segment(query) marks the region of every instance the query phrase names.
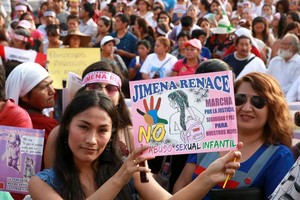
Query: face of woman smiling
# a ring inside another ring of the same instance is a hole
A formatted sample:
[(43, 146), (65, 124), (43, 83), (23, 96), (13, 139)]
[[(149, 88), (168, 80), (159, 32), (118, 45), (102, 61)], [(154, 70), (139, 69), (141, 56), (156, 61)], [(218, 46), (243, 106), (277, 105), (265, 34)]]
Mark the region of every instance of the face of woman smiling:
[(73, 159), (77, 166), (84, 164), (90, 164), (100, 156), (104, 150), (111, 137), (112, 127), (112, 123), (111, 119), (108, 114), (104, 110), (97, 107), (92, 107), (73, 117), (71, 122), (68, 127), (68, 133), (69, 131), (68, 139), (68, 143), (71, 150), (73, 154)]
[[(261, 134), (263, 130), (268, 118), (268, 109), (267, 105), (260, 109), (257, 108), (250, 103), (250, 97), (247, 97), (247, 102), (242, 105), (238, 106), (236, 106), (237, 120), (237, 124), (239, 132), (240, 133), (238, 134), (246, 132), (244, 133), (252, 132), (250, 133), (261, 132)], [(259, 96), (259, 94), (252, 88), (251, 84), (247, 82), (243, 82), (240, 86), (236, 92), (238, 94), (244, 94), (252, 96)]]

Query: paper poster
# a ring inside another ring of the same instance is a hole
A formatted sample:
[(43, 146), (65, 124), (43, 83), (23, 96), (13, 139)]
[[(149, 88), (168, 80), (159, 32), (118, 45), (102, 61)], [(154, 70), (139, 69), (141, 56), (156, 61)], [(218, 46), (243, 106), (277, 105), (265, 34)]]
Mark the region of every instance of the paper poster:
[(76, 74), (72, 72), (69, 72), (68, 75), (67, 87), (65, 88), (63, 88), (63, 98), (62, 102), (63, 106), (63, 111), (64, 111), (66, 107), (73, 98), (76, 93), (81, 87), (82, 85), (82, 81), (80, 77)]
[(0, 190), (26, 194), (28, 193), (28, 182), (30, 177), (34, 175), (41, 170), (42, 157), (44, 141), (44, 130), (30, 129), (14, 127), (4, 126), (0, 126), (0, 181)]
[(81, 77), (81, 75), (84, 69), (91, 64), (100, 61), (101, 56), (99, 48), (50, 48), (47, 53), (48, 59), (48, 68), (50, 75), (53, 80), (53, 87), (56, 89), (63, 89), (62, 81), (68, 79), (68, 72), (72, 72), (76, 74)]
[(160, 155), (188, 154), (192, 153), (222, 151), (231, 149), (235, 149), (237, 142), (237, 129), (232, 74), (231, 70), (225, 72), (221, 72), (155, 79), (140, 81), (130, 81), (131, 106), (131, 110), (133, 125), (133, 129), (135, 146), (146, 145), (150, 146), (148, 154), (159, 156)]
[(40, 53), (33, 50), (26, 50), (9, 47), (0, 45), (0, 56), (6, 61), (11, 60), (15, 60), (21, 62), (34, 62), (39, 64), (43, 66), (45, 66), (47, 58), (46, 54)]

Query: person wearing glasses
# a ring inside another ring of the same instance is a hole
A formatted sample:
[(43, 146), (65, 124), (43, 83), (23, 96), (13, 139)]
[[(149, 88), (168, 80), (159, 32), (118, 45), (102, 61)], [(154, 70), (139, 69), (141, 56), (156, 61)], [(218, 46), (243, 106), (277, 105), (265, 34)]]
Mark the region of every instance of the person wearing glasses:
[[(173, 196), (166, 191), (155, 181), (153, 177), (149, 174), (149, 181), (144, 183), (140, 181), (140, 172), (150, 173), (150, 169), (146, 166), (141, 166), (142, 163), (149, 159), (153, 158), (153, 156), (141, 156), (141, 153), (148, 150), (150, 146), (142, 146), (137, 148), (129, 155), (127, 159), (121, 159), (120, 152), (118, 127), (118, 122), (120, 122), (119, 113), (114, 104), (108, 96), (102, 92), (93, 90), (88, 90), (77, 94), (65, 110), (64, 114), (55, 144), (55, 161), (52, 169), (46, 169), (31, 178), (29, 184), (29, 192), (32, 199), (37, 199), (41, 200), (46, 199), (57, 200), (61, 199), (70, 200), (96, 199), (107, 200), (137, 200), (137, 193), (143, 200), (182, 199), (197, 200), (202, 198), (209, 189), (219, 181), (225, 180), (228, 175), (233, 176), (235, 171), (240, 165), (238, 161), (242, 154), (238, 151), (231, 151), (225, 156), (217, 160), (203, 173), (192, 183), (183, 190)], [(119, 80), (113, 72), (95, 71), (86, 74), (87, 78), (93, 73), (98, 73), (100, 79), (102, 73), (110, 74), (110, 78), (114, 78), (115, 84), (120, 84)], [(92, 84), (91, 79), (84, 79), (85, 86), (89, 87), (88, 84)], [(107, 88), (107, 85), (103, 82), (101, 87)], [(235, 162), (231, 162), (235, 158), (237, 158)], [(239, 148), (243, 145), (240, 142)]]
[[(117, 108), (119, 115), (119, 119), (118, 134), (120, 141), (119, 145), (121, 146), (122, 151), (122, 155), (126, 157), (133, 148), (132, 124), (129, 111), (126, 105), (123, 93), (123, 85), (125, 85), (125, 80), (119, 68), (104, 61), (100, 61), (92, 64), (85, 69), (82, 74), (82, 79), (84, 82), (81, 89), (77, 93), (87, 90), (99, 90), (104, 92), (112, 101)], [(53, 151), (54, 146), (53, 142), (57, 136), (59, 127), (56, 127), (50, 134), (48, 138), (48, 142), (45, 148), (45, 160), (44, 160), (46, 168), (52, 167), (53, 163), (54, 156)], [(100, 78), (95, 78), (94, 74), (95, 75)]]
[[(294, 163), (294, 157), (290, 150), (293, 129), (293, 125), (287, 103), (277, 81), (269, 75), (257, 72), (253, 72), (241, 77), (234, 85), (236, 110), (236, 115), (238, 131), (238, 140), (244, 144), (241, 150), (243, 156), (241, 160), (241, 165), (234, 177), (227, 182), (225, 189), (230, 188), (236, 188), (236, 190), (231, 190), (225, 191), (232, 195), (240, 191), (238, 199), (243, 199), (243, 194), (250, 195), (248, 190), (255, 190), (257, 195), (250, 199), (268, 199), (277, 186)], [(177, 192), (188, 184), (199, 175), (204, 172), (207, 166), (216, 159), (225, 154), (225, 152), (214, 152), (216, 153), (194, 154), (190, 155), (182, 172), (174, 187), (174, 192)], [(222, 188), (223, 183), (219, 183), (203, 200), (212, 199), (210, 195), (215, 194), (223, 190), (214, 190)], [(231, 195), (229, 199), (233, 199)]]

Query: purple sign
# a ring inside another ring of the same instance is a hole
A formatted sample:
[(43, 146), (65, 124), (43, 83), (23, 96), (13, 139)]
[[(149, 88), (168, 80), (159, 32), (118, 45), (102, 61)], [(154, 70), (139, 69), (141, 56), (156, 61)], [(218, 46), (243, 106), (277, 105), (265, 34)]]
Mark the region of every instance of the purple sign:
[(28, 193), (28, 182), (30, 177), (34, 175), (41, 170), (42, 156), (43, 152), (44, 138), (44, 130), (30, 129), (14, 127), (6, 126), (0, 126), (0, 181), (0, 190), (26, 194)]

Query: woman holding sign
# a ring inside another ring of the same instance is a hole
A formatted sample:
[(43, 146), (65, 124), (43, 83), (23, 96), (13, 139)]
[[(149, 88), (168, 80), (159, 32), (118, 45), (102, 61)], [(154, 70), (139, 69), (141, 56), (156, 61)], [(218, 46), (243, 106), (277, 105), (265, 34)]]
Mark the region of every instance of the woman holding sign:
[[(258, 195), (251, 199), (261, 199), (257, 196), (262, 195), (262, 199), (267, 199), (287, 172), (294, 162), (293, 156), (289, 148), (291, 145), (291, 136), (293, 128), (292, 122), (287, 104), (277, 81), (268, 75), (260, 73), (249, 73), (236, 82), (234, 87), (235, 93), (236, 116), (238, 129), (238, 139), (245, 144), (241, 150), (243, 156), (241, 166), (234, 178), (228, 181), (226, 188), (238, 188), (227, 193), (233, 195), (238, 194), (240, 199), (245, 195), (249, 195), (249, 190), (243, 190), (246, 188), (260, 188), (254, 192)], [(182, 172), (174, 187), (174, 192), (179, 191), (199, 175), (204, 172), (207, 166), (216, 159), (225, 154), (224, 152), (215, 153), (197, 154), (190, 155)], [(211, 195), (218, 195), (217, 192), (224, 192), (224, 190), (212, 190)], [(221, 182), (215, 189), (226, 186)], [(203, 199), (210, 199), (210, 194)]]
[[(126, 105), (124, 97), (122, 91), (122, 85), (124, 85), (124, 79), (122, 74), (119, 68), (104, 61), (100, 61), (92, 64), (85, 69), (82, 74), (82, 78), (83, 82), (82, 87), (78, 92), (79, 93), (85, 90), (100, 90), (104, 92), (113, 102), (117, 109), (119, 113), (119, 122), (118, 133), (120, 140), (119, 144), (123, 151), (123, 156), (127, 157), (129, 153), (133, 149), (132, 124), (130, 117), (129, 111)], [(54, 158), (53, 149), (54, 148), (53, 143), (58, 133), (58, 128), (56, 128), (50, 133), (45, 150), (45, 160), (44, 160), (46, 168), (52, 167), (53, 162)]]
[[(154, 157), (141, 156), (142, 152), (148, 149), (147, 145), (136, 149), (129, 155), (127, 159), (123, 162), (121, 158), (118, 133), (118, 125), (119, 119), (117, 109), (111, 100), (104, 93), (97, 91), (85, 91), (78, 94), (67, 107), (63, 116), (55, 144), (56, 153), (53, 169), (47, 169), (32, 177), (29, 183), (29, 189), (32, 199), (73, 199), (110, 199), (127, 200), (137, 199), (137, 193), (143, 200), (164, 199), (187, 199), (191, 200), (200, 198), (217, 182), (225, 180), (227, 175), (234, 175), (235, 169), (239, 167), (239, 162), (229, 162), (234, 158), (239, 159), (241, 155), (239, 151), (232, 151), (225, 156), (217, 160), (203, 173), (192, 183), (172, 197), (154, 181), (153, 177), (149, 175), (149, 182), (145, 183), (140, 183), (140, 172), (150, 172), (150, 168), (141, 166), (139, 164)], [(239, 143), (239, 148), (243, 145)]]

